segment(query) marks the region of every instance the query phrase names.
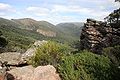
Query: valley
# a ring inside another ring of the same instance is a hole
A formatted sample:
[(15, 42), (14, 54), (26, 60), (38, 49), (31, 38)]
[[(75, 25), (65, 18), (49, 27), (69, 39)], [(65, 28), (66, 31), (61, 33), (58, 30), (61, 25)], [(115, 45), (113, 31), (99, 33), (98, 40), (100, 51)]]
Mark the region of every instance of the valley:
[[(3, 35), (1, 36), (3, 36), (7, 39), (8, 43), (8, 44), (4, 50), (7, 51), (13, 51), (24, 52), (30, 45), (37, 40), (52, 40), (64, 43), (70, 44), (74, 42), (79, 40), (79, 37), (80, 31), (83, 25), (83, 23), (76, 23), (76, 25), (73, 23), (61, 23), (57, 25), (54, 25), (48, 22), (44, 21), (37, 21), (33, 19), (27, 18), (19, 19), (15, 19), (9, 20), (2, 18), (0, 18), (0, 30), (1, 30)], [(59, 25), (62, 24), (64, 25)]]

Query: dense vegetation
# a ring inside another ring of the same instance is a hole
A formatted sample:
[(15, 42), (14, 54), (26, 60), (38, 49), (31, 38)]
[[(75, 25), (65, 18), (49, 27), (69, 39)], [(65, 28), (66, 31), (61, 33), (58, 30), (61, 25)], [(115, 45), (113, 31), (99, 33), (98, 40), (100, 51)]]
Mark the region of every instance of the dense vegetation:
[(5, 51), (12, 51), (23, 52), (27, 50), (30, 44), (31, 45), (35, 40), (40, 39), (38, 40), (43, 40), (44, 38), (45, 37), (37, 33), (30, 31), (20, 29), (13, 26), (6, 25), (2, 25), (1, 24), (0, 29), (3, 35), (6, 39), (8, 43), (8, 44), (5, 49)]
[[(78, 54), (63, 57), (63, 58), (58, 68), (58, 70), (60, 74), (63, 79), (64, 80), (119, 80), (119, 75), (116, 69), (112, 64), (110, 61), (110, 59), (106, 57), (94, 54), (90, 52), (84, 51), (83, 52), (77, 53)], [(117, 76), (114, 76), (115, 75)]]
[(119, 45), (112, 47), (108, 47), (103, 50), (104, 55), (109, 57), (114, 64), (118, 66), (119, 64), (120, 66), (120, 45)]
[(93, 53), (86, 51), (82, 51), (78, 53), (72, 54), (74, 53), (70, 53), (71, 51), (70, 47), (67, 46), (63, 44), (49, 41), (49, 42), (44, 44), (37, 49), (36, 54), (32, 57), (30, 62), (31, 62), (33, 66), (46, 65), (50, 64), (57, 68), (60, 75), (63, 80), (114, 80), (119, 80), (119, 69), (115, 66), (112, 63), (109, 58), (102, 55), (93, 54)]
[(63, 56), (69, 54), (71, 49), (71, 48), (64, 44), (59, 43), (50, 41), (46, 42), (48, 43), (45, 43), (37, 49), (36, 54), (32, 57), (30, 62), (35, 66), (41, 65), (45, 65), (50, 64), (56, 66), (60, 61)]

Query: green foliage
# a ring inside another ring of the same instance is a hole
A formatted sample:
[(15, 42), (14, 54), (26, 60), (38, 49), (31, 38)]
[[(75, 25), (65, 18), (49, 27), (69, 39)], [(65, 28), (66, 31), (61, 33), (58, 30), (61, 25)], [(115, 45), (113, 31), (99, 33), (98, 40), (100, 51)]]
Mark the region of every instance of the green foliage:
[(120, 0), (115, 0), (116, 3), (117, 1), (120, 2)]
[(0, 35), (1, 37), (2, 33), (0, 30)]
[(31, 31), (18, 28), (17, 28), (13, 26), (6, 25), (2, 25), (1, 24), (0, 29), (3, 35), (6, 39), (8, 41), (8, 45), (6, 46), (5, 51), (8, 51), (6, 52), (11, 51), (24, 52), (28, 49), (29, 45), (34, 44), (32, 43), (36, 40), (41, 40), (45, 39), (43, 40), (48, 39), (46, 36), (46, 38), (42, 35), (39, 34), (39, 33)]
[(4, 37), (1, 37), (2, 33), (0, 30), (0, 52), (2, 52), (4, 47), (6, 46), (8, 42), (6, 40)]
[(115, 65), (120, 65), (120, 45), (117, 45), (119, 46), (105, 48), (103, 51), (104, 55), (109, 57), (113, 63), (117, 64)]
[(32, 65), (37, 66), (41, 65), (45, 65), (50, 64), (56, 66), (59, 62), (62, 57), (67, 54), (69, 54), (71, 49), (69, 49), (71, 48), (66, 45), (60, 43), (49, 41), (46, 43), (45, 43), (39, 47), (36, 51), (35, 55), (32, 57), (30, 63), (31, 61)]
[[(104, 19), (106, 19), (109, 24), (110, 22), (110, 24), (115, 26), (116, 22), (118, 24), (120, 24), (120, 8), (115, 10)], [(118, 25), (118, 27), (119, 27), (119, 26)]]
[(7, 44), (7, 42), (5, 38), (1, 37), (0, 38), (0, 47), (5, 47)]
[(106, 57), (94, 54), (90, 52), (85, 51), (74, 55), (66, 56), (62, 58), (61, 62), (58, 67), (58, 71), (63, 80), (119, 80), (119, 78), (118, 77), (114, 78), (115, 71), (116, 71), (114, 67), (111, 64), (110, 60)]
[(75, 68), (74, 64), (75, 60), (74, 56), (70, 55), (72, 56), (66, 56), (68, 57), (65, 56), (63, 57), (59, 65), (58, 66), (58, 71), (60, 75), (63, 80), (79, 80), (79, 78), (80, 72), (76, 69)]

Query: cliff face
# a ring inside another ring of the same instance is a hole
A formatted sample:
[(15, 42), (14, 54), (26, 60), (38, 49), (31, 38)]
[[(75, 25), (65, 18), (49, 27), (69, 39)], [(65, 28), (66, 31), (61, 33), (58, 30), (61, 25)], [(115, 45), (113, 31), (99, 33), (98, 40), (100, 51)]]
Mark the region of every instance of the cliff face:
[(81, 45), (81, 49), (86, 49), (92, 51), (92, 52), (101, 54), (102, 53), (102, 49), (106, 47), (117, 45), (120, 45), (120, 29), (119, 25), (118, 27), (111, 26), (104, 22), (98, 21), (91, 19), (87, 19), (87, 22), (85, 23), (81, 33), (80, 40), (81, 40), (80, 44), (81, 43), (80, 47)]
[(56, 32), (51, 31), (47, 31), (39, 29), (37, 29), (37, 32), (45, 36), (52, 37), (56, 37)]

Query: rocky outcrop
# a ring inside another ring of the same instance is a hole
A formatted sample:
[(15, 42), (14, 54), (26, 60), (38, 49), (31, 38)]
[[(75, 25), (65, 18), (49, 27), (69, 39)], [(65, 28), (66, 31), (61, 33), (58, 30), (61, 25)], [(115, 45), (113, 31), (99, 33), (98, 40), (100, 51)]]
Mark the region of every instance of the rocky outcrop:
[(11, 77), (8, 75), (8, 79), (11, 80), (61, 80), (59, 76), (56, 72), (56, 70), (53, 66), (49, 65), (46, 66), (39, 66), (36, 68), (31, 67), (33, 66), (27, 66), (19, 68), (11, 69), (13, 70), (8, 71), (8, 74), (12, 74), (11, 75), (13, 76)]
[(81, 42), (81, 49), (86, 49), (91, 51), (97, 53), (101, 54), (103, 48), (106, 47), (117, 45), (120, 45), (120, 28), (118, 27), (111, 26), (104, 22), (98, 21), (91, 19), (87, 19), (87, 22), (85, 23), (81, 33), (80, 40), (81, 40), (80, 44)]
[(44, 40), (42, 41), (36, 41), (33, 45), (33, 46), (28, 49), (23, 55), (22, 53), (21, 60), (20, 62), (26, 64), (24, 63), (28, 63), (27, 62), (35, 53), (36, 49), (45, 43), (46, 43), (48, 42)]
[(19, 65), (20, 60), (22, 55), (20, 53), (14, 52), (7, 52), (5, 53), (1, 53), (0, 56), (0, 61), (3, 62), (9, 62), (7, 64), (15, 66), (13, 65)]
[(37, 29), (37, 32), (45, 36), (52, 37), (56, 37), (56, 33), (52, 31), (47, 31), (39, 29)]
[(11, 52), (1, 53), (0, 56), (0, 61), (5, 62), (9, 62), (7, 64), (11, 66), (19, 66), (27, 64), (27, 62), (35, 53), (36, 49), (42, 45), (43, 44), (48, 42), (46, 41), (42, 40), (44, 41), (36, 41), (33, 45), (33, 46), (29, 48), (26, 52), (22, 54), (17, 52)]

